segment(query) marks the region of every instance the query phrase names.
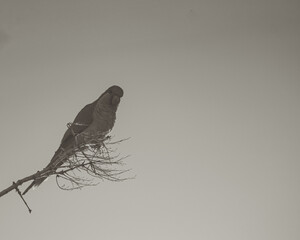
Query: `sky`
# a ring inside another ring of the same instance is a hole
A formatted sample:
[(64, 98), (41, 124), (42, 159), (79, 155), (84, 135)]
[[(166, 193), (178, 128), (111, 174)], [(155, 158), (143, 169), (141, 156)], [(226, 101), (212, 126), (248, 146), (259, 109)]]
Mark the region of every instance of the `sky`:
[[(0, 224), (1, 236), (8, 240), (29, 239), (123, 239), (138, 240), (142, 239), (265, 240), (298, 240), (300, 236), (300, 164), (299, 159), (300, 121), (300, 28), (299, 1), (295, 0), (202, 0), (88, 0), (84, 1), (74, 0), (0, 0), (0, 77), (1, 145), (0, 190), (46, 166), (57, 148), (67, 127), (82, 107), (96, 99), (111, 85), (119, 85), (125, 90), (117, 114), (117, 121), (111, 134), (116, 139), (131, 138), (118, 146), (121, 156), (131, 155), (125, 161), (135, 179), (117, 183), (105, 181), (96, 186), (72, 191), (62, 191), (56, 186), (55, 179), (51, 178), (24, 197), (33, 211), (30, 215), (19, 196), (13, 191), (0, 198)], [(27, 184), (20, 187), (23, 191)]]

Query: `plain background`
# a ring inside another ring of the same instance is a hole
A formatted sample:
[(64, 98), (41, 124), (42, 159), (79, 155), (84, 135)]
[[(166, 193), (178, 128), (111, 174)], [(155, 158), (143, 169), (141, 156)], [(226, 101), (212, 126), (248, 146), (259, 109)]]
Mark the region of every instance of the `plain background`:
[(43, 168), (50, 160), (70, 122), (84, 105), (94, 100), (111, 85), (120, 85), (126, 91), (117, 114), (117, 122), (112, 133), (116, 139), (132, 138), (119, 146), (120, 155), (132, 155), (125, 161), (135, 179), (119, 183), (103, 182), (97, 186), (75, 191), (60, 191), (52, 178), (30, 193), (25, 197), (33, 211), (31, 216), (14, 190), (0, 199), (0, 227), (1, 239), (52, 239), (137, 239), (267, 240), (300, 240), (300, 191), (299, 187), (300, 97), (300, 27), (299, 0), (203, 0), (146, 0), (52, 0), (0, 0), (0, 70), (1, 152), (0, 185), (1, 190), (17, 180)]

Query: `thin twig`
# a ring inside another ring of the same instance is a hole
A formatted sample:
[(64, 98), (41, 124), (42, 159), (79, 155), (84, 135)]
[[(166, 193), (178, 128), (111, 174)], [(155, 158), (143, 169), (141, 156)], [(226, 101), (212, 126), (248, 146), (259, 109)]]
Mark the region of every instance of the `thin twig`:
[(13, 181), (13, 185), (15, 185), (15, 188), (17, 192), (23, 201), (27, 208), (30, 214), (32, 211), (29, 207), (27, 203), (21, 193), (19, 189), (18, 188), (17, 184), (14, 182)]
[[(91, 186), (95, 185), (92, 179), (86, 179), (83, 174), (85, 173), (92, 178), (105, 179), (112, 181), (122, 181), (128, 179), (119, 177), (122, 173), (129, 171), (127, 170), (123, 171), (114, 169), (109, 169), (113, 166), (123, 165), (122, 160), (125, 158), (119, 158), (119, 156), (109, 156), (116, 150), (106, 147), (106, 143), (110, 145), (122, 142), (123, 140), (112, 142), (110, 136), (103, 138), (103, 135), (99, 134), (100, 135), (89, 136), (82, 142), (78, 143), (78, 145), (73, 148), (65, 149), (61, 152), (61, 156), (55, 161), (42, 170), (28, 176), (15, 182), (10, 186), (0, 192), (0, 198), (14, 189), (15, 189), (19, 192), (18, 187), (24, 183), (33, 180), (56, 175), (73, 185), (72, 189), (80, 188), (84, 186)], [(57, 180), (57, 184), (60, 188), (65, 189), (61, 184)], [(30, 211), (31, 211), (23, 197), (21, 196), (22, 199)], [(77, 170), (78, 175), (73, 171)]]

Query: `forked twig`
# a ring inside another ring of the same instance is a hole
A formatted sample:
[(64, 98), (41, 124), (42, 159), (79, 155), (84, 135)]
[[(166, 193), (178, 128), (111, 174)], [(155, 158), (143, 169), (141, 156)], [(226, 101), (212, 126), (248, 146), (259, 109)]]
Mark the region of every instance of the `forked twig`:
[(13, 181), (13, 185), (15, 185), (15, 188), (17, 192), (23, 201), (27, 208), (30, 214), (32, 211), (29, 207), (27, 203), (23, 197), (19, 189), (18, 188), (17, 184), (14, 182)]
[[(71, 190), (81, 188), (87, 186), (93, 186), (97, 185), (96, 180), (123, 181), (128, 179), (132, 179), (132, 177), (121, 177), (121, 175), (129, 171), (129, 169), (125, 170), (121, 170), (116, 167), (124, 165), (123, 160), (127, 157), (120, 158), (119, 155), (111, 156), (116, 150), (112, 146), (120, 143), (128, 139), (112, 142), (110, 137), (103, 137), (103, 135), (99, 133), (98, 135), (88, 136), (83, 136), (84, 140), (74, 147), (63, 153), (61, 159), (52, 166), (51, 165), (36, 173), (12, 183), (12, 185), (0, 192), (0, 198), (14, 189), (15, 189), (25, 204), (29, 212), (32, 211), (22, 195), (18, 187), (26, 182), (44, 177), (56, 176), (56, 182), (59, 188), (65, 190)], [(57, 180), (59, 179), (63, 180), (62, 182)], [(69, 128), (72, 125), (68, 125)]]

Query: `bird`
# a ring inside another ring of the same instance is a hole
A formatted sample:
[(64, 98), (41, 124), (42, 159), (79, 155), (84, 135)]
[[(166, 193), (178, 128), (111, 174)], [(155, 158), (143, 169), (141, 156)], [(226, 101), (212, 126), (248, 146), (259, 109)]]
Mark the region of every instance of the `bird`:
[[(81, 143), (77, 141), (84, 138), (80, 137), (95, 135), (104, 137), (110, 132), (114, 125), (116, 118), (116, 112), (119, 105), (120, 101), (124, 94), (123, 88), (115, 85), (110, 87), (97, 99), (93, 102), (85, 106), (77, 115), (74, 120), (70, 125), (63, 136), (60, 144), (57, 150), (54, 154), (50, 162), (46, 167), (54, 169), (63, 164), (71, 155), (63, 154), (68, 152), (68, 150), (72, 149), (77, 145)], [(47, 177), (41, 177), (35, 179), (26, 189), (23, 193), (23, 195), (27, 193), (32, 187), (36, 187), (40, 185)]]

